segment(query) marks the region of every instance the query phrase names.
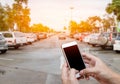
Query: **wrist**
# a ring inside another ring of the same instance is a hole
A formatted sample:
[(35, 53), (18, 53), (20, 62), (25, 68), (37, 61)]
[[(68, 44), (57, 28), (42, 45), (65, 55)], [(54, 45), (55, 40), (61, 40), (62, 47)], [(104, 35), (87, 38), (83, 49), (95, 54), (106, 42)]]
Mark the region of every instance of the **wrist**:
[(120, 74), (114, 72), (112, 76), (111, 74), (112, 77), (110, 81), (111, 83), (112, 84), (120, 84)]
[(118, 78), (117, 74), (110, 69), (111, 68), (106, 68), (106, 73), (103, 72), (105, 71), (102, 71), (98, 72), (97, 80), (102, 84), (119, 84), (114, 82), (117, 80), (118, 80)]
[(108, 75), (104, 81), (105, 82), (107, 83), (105, 84), (120, 84), (120, 74), (117, 73), (111, 70), (108, 72)]

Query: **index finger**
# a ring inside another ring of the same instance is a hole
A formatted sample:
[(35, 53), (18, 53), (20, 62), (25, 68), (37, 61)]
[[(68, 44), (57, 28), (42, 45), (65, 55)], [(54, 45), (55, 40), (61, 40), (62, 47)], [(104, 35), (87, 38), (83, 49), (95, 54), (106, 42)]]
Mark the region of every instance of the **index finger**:
[(92, 59), (96, 59), (96, 57), (90, 54), (82, 53), (83, 59), (91, 60)]

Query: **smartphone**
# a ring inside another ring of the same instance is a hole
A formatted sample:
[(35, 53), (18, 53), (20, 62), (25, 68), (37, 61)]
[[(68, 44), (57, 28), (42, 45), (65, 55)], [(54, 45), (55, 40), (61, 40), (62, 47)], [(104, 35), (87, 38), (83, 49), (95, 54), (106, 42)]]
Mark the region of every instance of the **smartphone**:
[(68, 43), (62, 44), (62, 49), (64, 56), (69, 68), (73, 68), (79, 71), (86, 68), (85, 64), (83, 60), (79, 49), (76, 41), (72, 41), (74, 42), (70, 42)]

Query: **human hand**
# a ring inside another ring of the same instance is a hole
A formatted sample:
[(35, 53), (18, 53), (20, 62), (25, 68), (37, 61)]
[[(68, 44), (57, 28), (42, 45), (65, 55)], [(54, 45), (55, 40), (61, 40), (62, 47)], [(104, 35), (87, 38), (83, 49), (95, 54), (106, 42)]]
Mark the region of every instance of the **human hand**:
[(82, 55), (84, 60), (84, 62), (89, 66), (87, 68), (80, 71), (80, 74), (83, 75), (88, 76), (86, 77), (92, 76), (93, 77), (101, 83), (104, 84), (108, 84), (109, 79), (111, 79), (111, 76), (113, 72), (112, 73), (111, 69), (108, 68), (105, 63), (104, 63), (98, 58), (92, 55), (83, 53)]
[(69, 69), (67, 65), (67, 63), (65, 63), (62, 68), (62, 77), (61, 75), (62, 79), (62, 84), (79, 84), (79, 82), (77, 78), (76, 79), (76, 75), (77, 71), (74, 69)]

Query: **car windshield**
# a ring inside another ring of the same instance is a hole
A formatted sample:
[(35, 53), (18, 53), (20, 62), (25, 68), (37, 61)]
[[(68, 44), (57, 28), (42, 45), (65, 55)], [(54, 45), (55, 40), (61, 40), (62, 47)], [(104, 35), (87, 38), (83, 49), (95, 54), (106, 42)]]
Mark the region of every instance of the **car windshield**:
[(13, 33), (3, 33), (3, 35), (5, 38), (9, 38), (13, 37), (12, 34)]

